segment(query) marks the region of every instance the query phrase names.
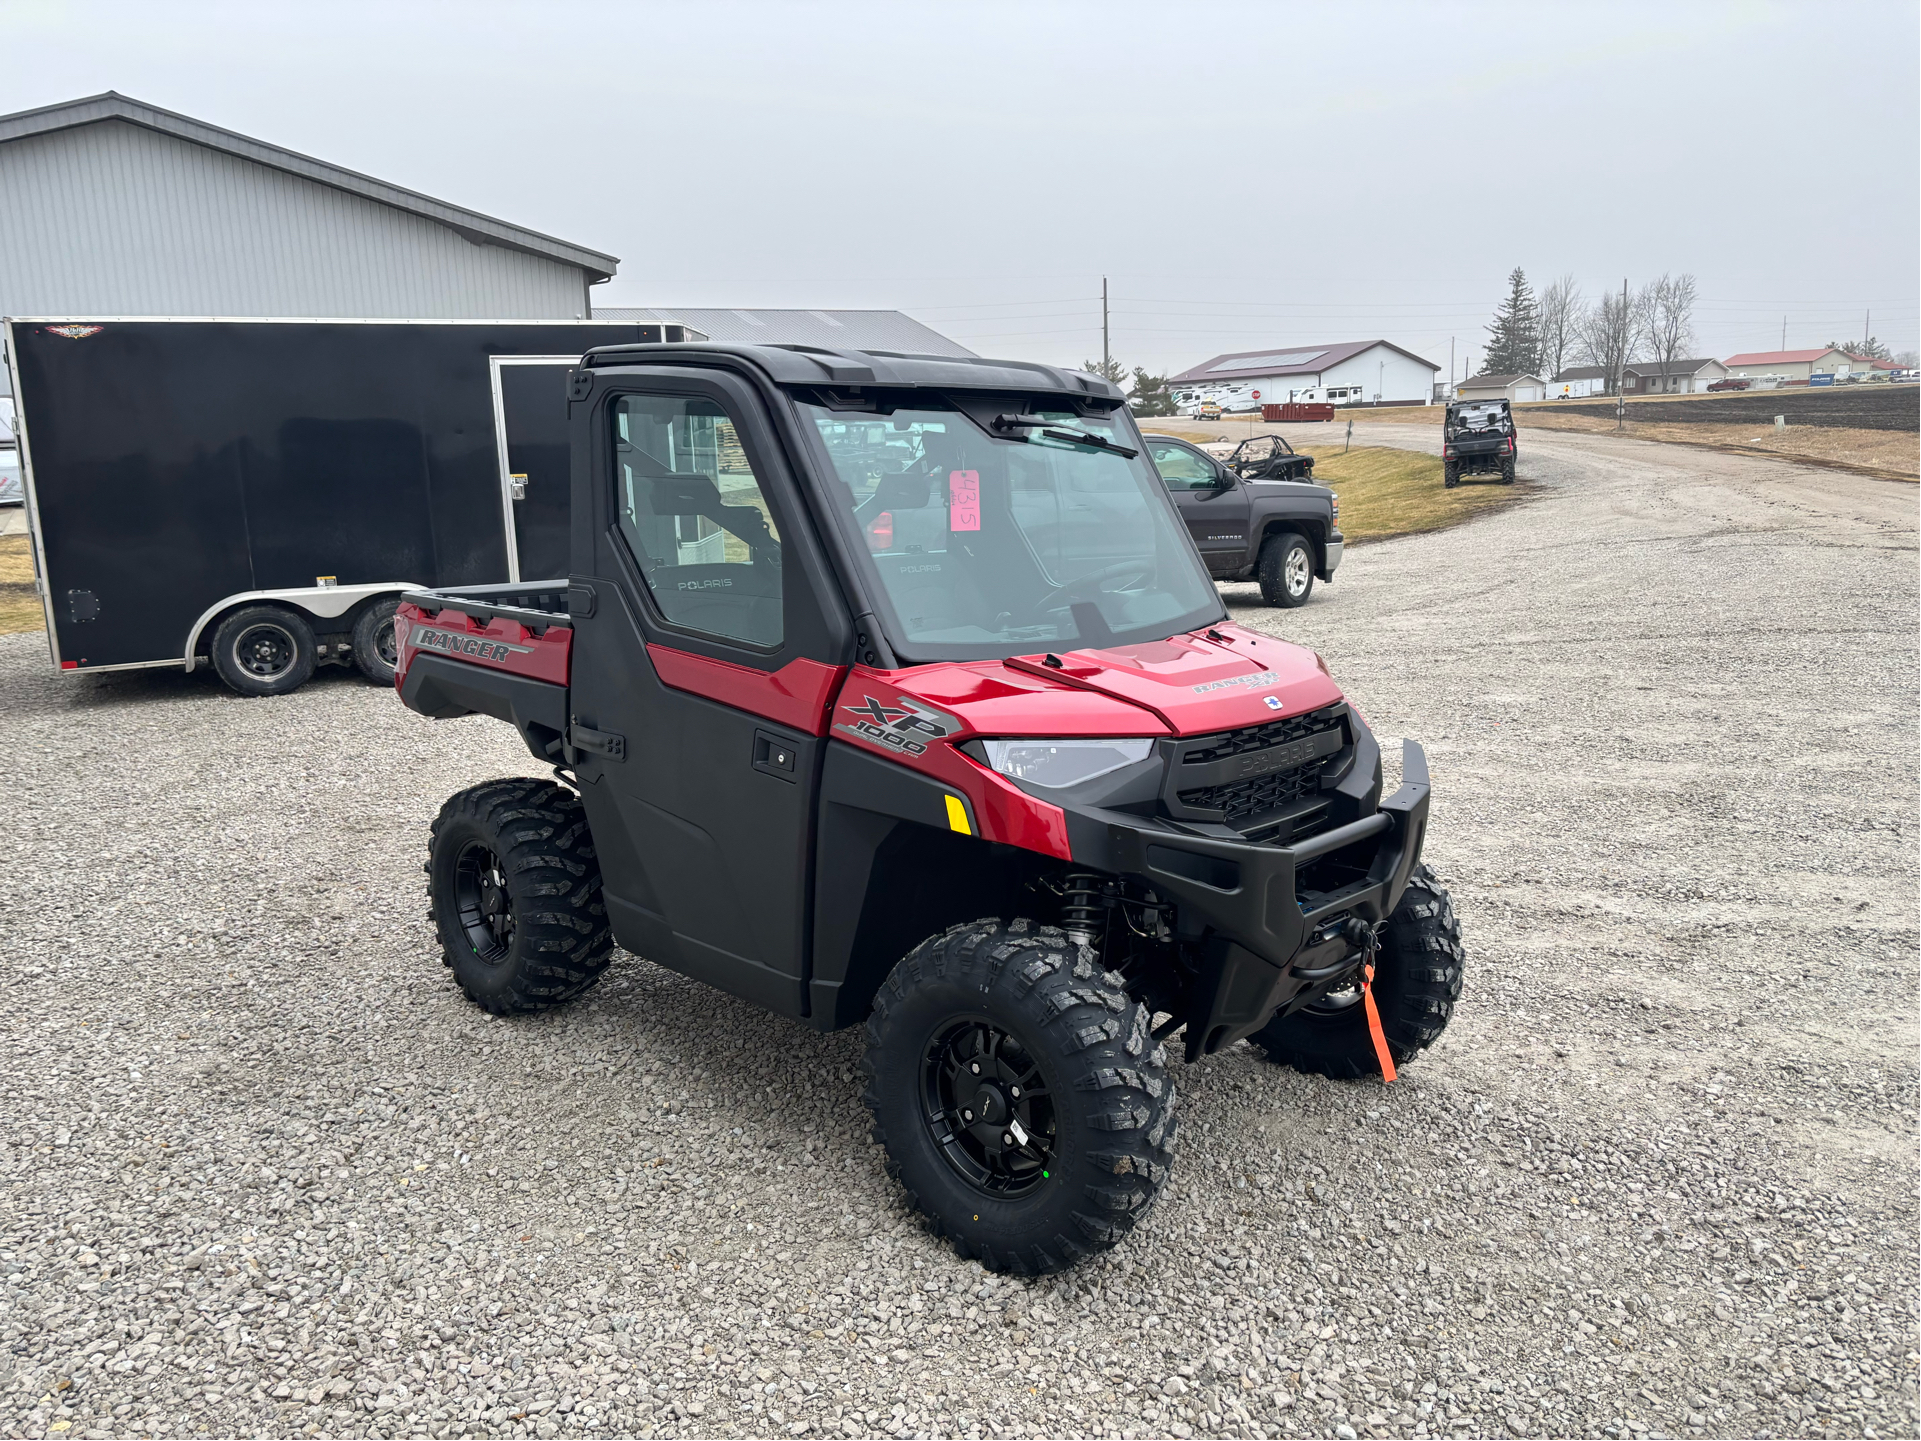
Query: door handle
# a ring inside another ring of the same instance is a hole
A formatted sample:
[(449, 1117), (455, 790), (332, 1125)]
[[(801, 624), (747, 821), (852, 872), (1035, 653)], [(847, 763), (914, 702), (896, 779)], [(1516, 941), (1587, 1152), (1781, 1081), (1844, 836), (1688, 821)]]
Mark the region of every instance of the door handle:
[(527, 476), (523, 474), (514, 474), (509, 476), (509, 487), (511, 500), (520, 501), (526, 499), (527, 483)]

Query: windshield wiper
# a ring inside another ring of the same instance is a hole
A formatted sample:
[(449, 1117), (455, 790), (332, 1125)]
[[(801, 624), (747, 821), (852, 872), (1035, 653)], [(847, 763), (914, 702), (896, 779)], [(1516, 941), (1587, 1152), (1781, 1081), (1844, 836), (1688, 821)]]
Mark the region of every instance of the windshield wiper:
[(1070, 443), (1081, 444), (1112, 452), (1125, 458), (1135, 458), (1139, 453), (1136, 449), (1119, 444), (1095, 433), (1046, 427), (1040, 433), (1050, 438)]
[(1118, 443), (1096, 433), (1062, 428), (1057, 422), (1041, 416), (1029, 414), (1003, 414), (995, 417), (992, 423), (995, 430), (1037, 429), (1047, 437), (1073, 444), (1082, 444), (1109, 451), (1126, 458), (1134, 458), (1140, 453), (1136, 449)]

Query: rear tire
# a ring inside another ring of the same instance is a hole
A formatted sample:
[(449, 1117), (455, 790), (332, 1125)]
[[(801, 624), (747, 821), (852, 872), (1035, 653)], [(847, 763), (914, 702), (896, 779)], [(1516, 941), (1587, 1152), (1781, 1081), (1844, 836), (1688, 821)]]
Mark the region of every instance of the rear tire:
[(613, 943), (605, 912), (600, 869), (582, 804), (574, 793), (548, 780), (505, 779), (476, 786), (451, 797), (433, 823), (428, 864), (430, 913), (444, 961), (469, 1000), (495, 1014), (536, 1010), (567, 1002), (595, 983), (609, 965)]
[(1314, 582), (1314, 551), (1306, 539), (1297, 533), (1282, 531), (1270, 536), (1263, 544), (1257, 567), (1257, 576), (1263, 598), (1268, 604), (1284, 608), (1294, 608), (1304, 604), (1311, 594)]
[(1457, 462), (1444, 461), (1444, 488), (1456, 488), (1459, 483), (1459, 467)]
[(375, 684), (392, 687), (395, 680), (397, 657), (394, 621), (399, 597), (388, 596), (376, 600), (362, 611), (354, 626), (352, 641), (352, 654), (355, 665), (364, 677)]
[(992, 1270), (1038, 1275), (1057, 1271), (1121, 1241), (1152, 1208), (1166, 1184), (1175, 1144), (1174, 1091), (1147, 1007), (1127, 996), (1119, 979), (1057, 928), (1017, 919), (976, 921), (924, 941), (897, 965), (876, 994), (861, 1066), (875, 1139), (886, 1147), (888, 1173), (904, 1187), (909, 1201), (958, 1252)]
[[(1386, 927), (1377, 957), (1373, 991), (1385, 1038), (1397, 1070), (1442, 1035), (1462, 991), (1464, 960), (1459, 927), (1448, 894), (1425, 865), (1418, 865)], [(1250, 1038), (1274, 1061), (1300, 1071), (1341, 1079), (1381, 1075), (1358, 989), (1271, 1021)]]
[(1514, 456), (1510, 455), (1503, 459), (1500, 472), (1500, 483), (1505, 484), (1513, 484), (1515, 479), (1516, 461)]
[(316, 660), (316, 644), (311, 625), (299, 614), (282, 606), (266, 604), (244, 607), (225, 618), (216, 629), (210, 647), (214, 670), (230, 688), (242, 696), (259, 697), (282, 695), (299, 688), (313, 676)]

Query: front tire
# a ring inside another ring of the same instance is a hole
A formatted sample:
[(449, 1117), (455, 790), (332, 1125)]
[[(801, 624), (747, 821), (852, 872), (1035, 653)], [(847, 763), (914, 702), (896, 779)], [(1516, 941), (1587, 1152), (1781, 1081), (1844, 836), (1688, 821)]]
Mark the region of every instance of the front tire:
[(367, 606), (356, 620), (352, 636), (352, 656), (356, 666), (364, 677), (375, 684), (390, 687), (394, 685), (397, 661), (397, 647), (394, 623), (399, 597), (386, 596)]
[(311, 625), (297, 613), (279, 605), (255, 605), (242, 608), (225, 618), (216, 629), (210, 647), (215, 672), (232, 689), (242, 696), (263, 697), (287, 694), (310, 680), (316, 664), (316, 644)]
[[(1397, 1070), (1439, 1038), (1462, 992), (1464, 961), (1459, 928), (1448, 894), (1425, 865), (1418, 865), (1385, 928), (1372, 987), (1383, 1030)], [(1286, 1016), (1277, 1016), (1250, 1038), (1274, 1061), (1301, 1071), (1341, 1079), (1381, 1075), (1357, 986)]]
[(862, 1065), (875, 1139), (886, 1146), (888, 1173), (902, 1184), (909, 1200), (964, 1258), (977, 1258), (987, 1269), (1037, 1275), (1058, 1271), (1123, 1239), (1152, 1207), (1165, 1187), (1175, 1143), (1175, 1091), (1146, 1006), (1129, 997), (1116, 977), (1056, 928), (1019, 919), (975, 921), (924, 941), (897, 965), (876, 994)]
[(582, 804), (574, 793), (548, 780), (508, 779), (482, 784), (453, 796), (443, 807), (432, 828), (428, 864), (430, 913), (444, 961), (469, 1000), (495, 1014), (537, 1010), (567, 1002), (597, 982), (610, 962), (613, 943), (605, 912), (600, 869)]
[(1280, 532), (1269, 537), (1263, 544), (1257, 568), (1257, 576), (1263, 598), (1268, 604), (1284, 608), (1294, 608), (1304, 604), (1311, 594), (1314, 582), (1314, 556), (1312, 548), (1304, 537), (1295, 532)]

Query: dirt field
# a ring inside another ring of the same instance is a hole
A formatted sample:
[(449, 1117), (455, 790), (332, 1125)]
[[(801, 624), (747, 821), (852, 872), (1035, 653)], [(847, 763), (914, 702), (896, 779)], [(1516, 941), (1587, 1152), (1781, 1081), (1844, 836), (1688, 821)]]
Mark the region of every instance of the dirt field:
[[(1868, 417), (1877, 422), (1874, 428), (1848, 428), (1829, 423), (1803, 424), (1796, 421), (1778, 432), (1771, 419), (1785, 410), (1763, 408), (1762, 418), (1739, 425), (1693, 418), (1694, 408), (1729, 398), (1721, 395), (1629, 402), (1625, 429), (1617, 429), (1613, 408), (1560, 402), (1515, 407), (1516, 421), (1524, 434), (1553, 430), (1605, 434), (1855, 469), (1883, 479), (1921, 478), (1921, 436), (1896, 424), (1902, 413), (1886, 397), (1915, 406), (1915, 387), (1874, 387)], [(1342, 410), (1337, 421), (1306, 425), (1270, 426), (1240, 418), (1205, 424), (1183, 420), (1154, 420), (1150, 426), (1197, 441), (1237, 441), (1270, 430), (1285, 434), (1296, 448), (1338, 448), (1352, 418), (1357, 442), (1372, 443), (1383, 433), (1426, 430), (1438, 433), (1445, 407), (1440, 406)], [(1769, 393), (1775, 396), (1811, 394), (1805, 390)]]
[(346, 675), (276, 701), (246, 701), (177, 671), (60, 677), (34, 635), (0, 638), (9, 864), (0, 870), (0, 949), (9, 959), (9, 1018), (0, 1071), (0, 1435), (357, 1436), (1911, 1436), (1916, 1434), (1916, 527), (1913, 489), (1743, 457), (1580, 434), (1541, 434), (1522, 467), (1539, 496), (1461, 527), (1361, 548), (1304, 609), (1277, 612), (1228, 587), (1238, 618), (1318, 648), (1380, 735), (1421, 737), (1435, 767), (1428, 857), (1452, 889), (1469, 948), (1468, 988), (1445, 1039), (1392, 1086), (1335, 1084), (1273, 1067), (1247, 1047), (1178, 1072), (1184, 1145), (1168, 1194), (1127, 1245), (1069, 1275), (1036, 1284), (989, 1277), (922, 1230), (879, 1165), (857, 1097), (858, 1033), (815, 1034), (623, 954), (597, 991), (563, 1012), (494, 1022), (459, 997), (431, 947), (418, 864), (442, 798), (487, 776), (540, 770), (497, 721), (426, 721)]
[[(1771, 425), (1776, 415), (1785, 415), (1790, 426), (1921, 432), (1921, 386), (1880, 383), (1835, 387), (1793, 387), (1768, 391), (1724, 392), (1678, 397), (1629, 400), (1631, 423), (1673, 425)], [(1521, 412), (1531, 417), (1541, 413), (1576, 414), (1614, 421), (1615, 409), (1613, 402), (1560, 401), (1527, 406)]]
[(33, 589), (34, 572), (29, 536), (25, 534), (0, 535), (0, 634), (44, 630), (44, 610), (40, 599)]

